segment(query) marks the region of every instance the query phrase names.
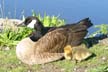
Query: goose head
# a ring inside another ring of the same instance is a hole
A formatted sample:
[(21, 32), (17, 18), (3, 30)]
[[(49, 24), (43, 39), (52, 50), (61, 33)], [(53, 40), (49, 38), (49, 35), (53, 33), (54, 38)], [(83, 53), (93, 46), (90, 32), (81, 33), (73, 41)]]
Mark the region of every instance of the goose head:
[(28, 16), (24, 21), (24, 22), (21, 23), (17, 26), (26, 26), (30, 28), (34, 28), (36, 30), (41, 31), (44, 27), (41, 21), (36, 17), (32, 16)]
[(34, 30), (30, 35), (30, 37), (33, 41), (37, 41), (39, 39), (48, 32), (49, 32), (55, 29), (55, 27), (44, 27), (43, 23), (36, 17), (32, 16), (27, 16), (29, 17), (25, 18), (24, 22), (21, 23), (17, 26), (25, 26), (31, 28), (35, 29)]

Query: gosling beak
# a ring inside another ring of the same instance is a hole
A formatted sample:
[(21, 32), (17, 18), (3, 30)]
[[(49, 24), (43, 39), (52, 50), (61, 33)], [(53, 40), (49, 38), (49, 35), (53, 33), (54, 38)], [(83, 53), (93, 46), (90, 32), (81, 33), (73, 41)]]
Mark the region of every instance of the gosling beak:
[(24, 22), (22, 22), (16, 26), (23, 26), (21, 27), (25, 26)]

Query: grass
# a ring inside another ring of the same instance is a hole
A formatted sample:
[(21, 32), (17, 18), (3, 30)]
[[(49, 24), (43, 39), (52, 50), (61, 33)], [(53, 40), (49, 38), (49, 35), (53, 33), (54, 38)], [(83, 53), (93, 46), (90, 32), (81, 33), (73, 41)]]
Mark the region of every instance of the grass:
[[(89, 59), (85, 61), (83, 61), (79, 63), (76, 64), (74, 61), (62, 60), (57, 61), (53, 62), (43, 65), (36, 65), (32, 66), (33, 71), (37, 72), (41, 72), (45, 70), (46, 72), (47, 70), (45, 69), (49, 68), (48, 69), (53, 71), (51, 72), (62, 72), (60, 71), (65, 72), (72, 72), (76, 70), (76, 69), (79, 70), (87, 70), (87, 72), (108, 72), (108, 54), (107, 50), (108, 52), (108, 47), (105, 46), (95, 45), (94, 46), (90, 48), (90, 52), (91, 51), (97, 55), (93, 57), (92, 57)], [(0, 72), (27, 72), (29, 68), (28, 67), (27, 65), (20, 62), (21, 61), (17, 59), (15, 52), (15, 48), (12, 48), (8, 50), (0, 50)]]
[[(12, 50), (4, 51), (0, 51), (0, 72), (2, 71), (3, 72), (27, 72), (27, 68), (28, 69), (26, 65), (22, 63), (16, 58), (15, 49), (15, 48), (10, 49)], [(39, 68), (37, 67), (39, 66), (35, 67), (35, 68)]]

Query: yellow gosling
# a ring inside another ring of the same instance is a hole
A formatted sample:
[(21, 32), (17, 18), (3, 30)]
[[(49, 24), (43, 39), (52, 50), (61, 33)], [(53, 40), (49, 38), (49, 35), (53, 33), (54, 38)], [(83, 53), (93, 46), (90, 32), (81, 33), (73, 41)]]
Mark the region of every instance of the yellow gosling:
[(70, 60), (72, 59), (72, 50), (71, 45), (68, 45), (64, 47), (64, 55), (65, 59)]

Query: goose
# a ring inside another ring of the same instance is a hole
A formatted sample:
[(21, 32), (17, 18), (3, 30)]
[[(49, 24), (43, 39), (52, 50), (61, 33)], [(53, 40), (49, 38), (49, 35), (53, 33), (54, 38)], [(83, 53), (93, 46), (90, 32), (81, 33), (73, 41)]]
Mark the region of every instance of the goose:
[[(84, 19), (83, 19), (76, 23), (70, 24), (63, 26), (57, 28), (48, 32), (43, 36), (40, 37), (37, 42), (37, 38), (37, 32), (33, 32), (29, 37), (23, 39), (17, 44), (16, 48), (16, 52), (17, 58), (23, 62), (24, 63), (30, 65), (38, 64), (42, 64), (58, 60), (64, 57), (64, 48), (66, 45), (70, 45), (75, 46), (80, 44), (86, 35), (88, 31), (86, 30), (93, 25), (89, 19), (90, 18), (86, 18)], [(42, 31), (41, 30), (43, 26), (37, 23), (38, 24), (34, 24), (34, 30), (35, 28), (38, 32), (38, 33)], [(37, 22), (39, 21), (35, 21), (33, 22)]]

